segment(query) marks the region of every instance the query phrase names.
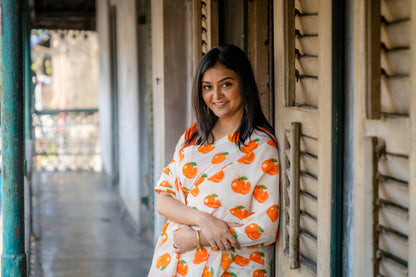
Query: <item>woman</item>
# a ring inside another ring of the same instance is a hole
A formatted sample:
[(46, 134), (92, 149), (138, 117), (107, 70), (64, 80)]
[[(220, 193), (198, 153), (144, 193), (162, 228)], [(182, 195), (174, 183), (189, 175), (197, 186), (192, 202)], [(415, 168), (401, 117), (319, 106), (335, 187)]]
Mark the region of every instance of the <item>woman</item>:
[(277, 147), (272, 128), (265, 118), (261, 110), (258, 91), (250, 64), (244, 52), (236, 46), (227, 45), (213, 48), (202, 58), (196, 73), (193, 90), (193, 105), (197, 122), (188, 128), (177, 144), (173, 160), (164, 170), (155, 191), (160, 194), (157, 204), (158, 211), (168, 219), (157, 244), (149, 276), (269, 276), (274, 243), (277, 236), (278, 222), (279, 172)]

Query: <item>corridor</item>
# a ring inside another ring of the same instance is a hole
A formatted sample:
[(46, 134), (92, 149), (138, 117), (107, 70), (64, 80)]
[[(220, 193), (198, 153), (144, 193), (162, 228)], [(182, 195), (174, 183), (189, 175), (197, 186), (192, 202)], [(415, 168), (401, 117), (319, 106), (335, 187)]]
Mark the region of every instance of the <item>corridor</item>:
[(92, 277), (97, 276), (103, 277), (110, 276), (146, 276), (147, 271), (150, 266), (153, 246), (149, 242), (134, 236), (128, 232), (126, 225), (120, 217), (119, 198), (116, 192), (111, 190), (103, 179), (101, 174), (87, 171), (59, 172), (49, 172), (43, 171), (33, 173), (33, 235), (36, 237), (32, 246), (31, 276), (57, 277), (72, 276)]

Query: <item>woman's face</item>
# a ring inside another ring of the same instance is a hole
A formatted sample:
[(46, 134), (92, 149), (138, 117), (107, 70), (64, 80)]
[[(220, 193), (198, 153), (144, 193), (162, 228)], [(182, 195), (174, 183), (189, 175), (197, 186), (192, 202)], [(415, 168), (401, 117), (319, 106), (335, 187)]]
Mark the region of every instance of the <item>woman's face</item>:
[(221, 120), (241, 121), (244, 110), (244, 108), (242, 104), (243, 100), (241, 96), (239, 85), (239, 81), (237, 73), (218, 63), (216, 63), (213, 67), (207, 69), (203, 75), (201, 83), (202, 89), (202, 96), (204, 101), (210, 110)]

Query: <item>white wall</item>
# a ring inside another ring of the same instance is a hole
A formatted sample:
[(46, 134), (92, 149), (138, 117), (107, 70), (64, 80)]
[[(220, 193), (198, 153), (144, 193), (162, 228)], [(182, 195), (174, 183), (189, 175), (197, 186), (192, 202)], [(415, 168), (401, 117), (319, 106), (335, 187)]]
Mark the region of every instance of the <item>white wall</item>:
[(107, 4), (107, 0), (96, 0), (97, 25), (96, 23), (97, 28), (99, 49), (99, 62), (98, 85), (98, 95), (100, 130), (100, 137), (103, 167), (104, 172), (109, 176), (112, 176), (112, 160), (111, 151), (112, 147), (111, 116), (111, 89), (110, 60), (109, 21), (108, 14), (109, 12)]
[[(125, 206), (135, 222), (139, 225), (139, 200), (140, 194), (138, 181), (140, 176), (139, 173), (139, 118), (138, 77), (137, 36), (137, 22), (135, 0), (119, 0), (117, 3), (117, 49), (118, 71), (119, 131), (119, 139), (120, 175), (119, 184), (120, 194)], [(141, 226), (136, 226), (139, 230)]]
[(137, 20), (135, 0), (125, 0), (111, 1), (112, 5), (116, 5), (116, 23), (117, 55), (118, 113), (119, 133), (114, 135), (111, 116), (112, 107), (111, 74), (111, 59), (109, 14), (110, 10), (108, 0), (97, 0), (97, 28), (99, 39), (99, 98), (100, 120), (100, 131), (102, 147), (103, 167), (109, 178), (113, 177), (113, 167), (112, 146), (118, 135), (119, 143), (119, 192), (122, 200), (122, 204), (127, 210), (129, 217), (133, 219), (133, 226), (136, 231), (141, 229), (139, 217), (140, 213), (139, 166), (139, 97), (138, 78), (139, 80), (137, 48)]

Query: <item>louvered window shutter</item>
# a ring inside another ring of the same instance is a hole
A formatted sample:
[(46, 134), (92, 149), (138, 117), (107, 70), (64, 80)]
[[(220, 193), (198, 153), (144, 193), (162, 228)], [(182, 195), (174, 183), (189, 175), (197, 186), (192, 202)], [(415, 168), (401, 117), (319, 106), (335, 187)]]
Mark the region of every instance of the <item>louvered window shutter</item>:
[[(416, 276), (415, 266), (410, 264), (411, 251), (415, 252), (415, 235), (410, 232), (412, 225), (415, 229), (415, 209), (409, 209), (411, 201), (415, 199), (415, 190), (411, 189), (412, 179), (415, 186), (415, 176), (411, 177), (409, 171), (411, 165), (415, 170), (415, 139), (410, 135), (415, 134), (415, 122), (411, 125), (410, 117), (415, 118), (416, 103), (414, 94), (415, 82), (415, 32), (411, 30), (416, 27), (413, 21), (416, 1), (406, 0), (373, 0), (357, 1), (353, 2), (355, 8), (354, 21), (354, 84), (354, 118), (356, 122), (354, 130), (354, 198), (354, 276)], [(413, 164), (409, 163), (413, 158)]]
[(279, 239), (276, 248), (276, 276), (329, 276), (331, 224), (330, 219), (331, 209), (330, 205), (331, 191), (331, 107), (332, 103), (331, 78), (331, 1), (327, 0), (304, 1), (274, 0), (275, 37), (276, 105), (276, 123), (282, 167), (282, 197)]

